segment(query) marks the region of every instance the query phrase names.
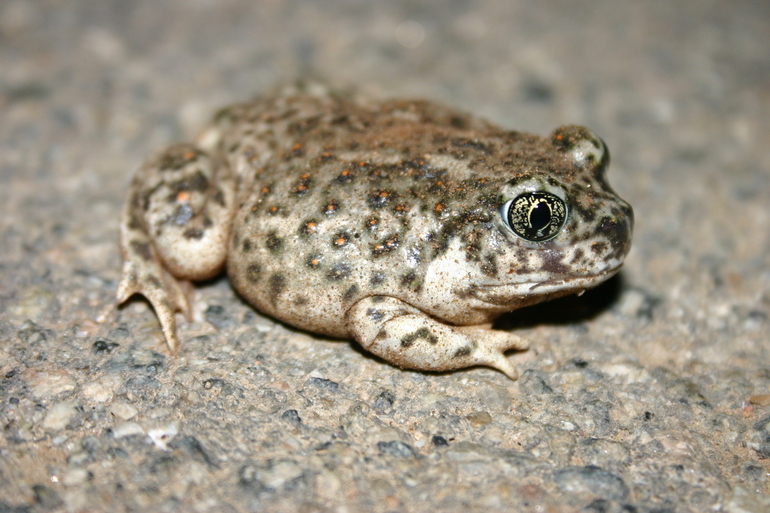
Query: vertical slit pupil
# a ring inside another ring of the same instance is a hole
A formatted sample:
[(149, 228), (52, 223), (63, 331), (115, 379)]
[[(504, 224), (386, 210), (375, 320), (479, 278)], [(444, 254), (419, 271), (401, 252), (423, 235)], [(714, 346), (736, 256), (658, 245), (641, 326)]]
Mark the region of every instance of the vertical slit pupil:
[(529, 218), (530, 226), (535, 230), (542, 230), (550, 224), (551, 220), (551, 209), (547, 202), (541, 200), (531, 207)]

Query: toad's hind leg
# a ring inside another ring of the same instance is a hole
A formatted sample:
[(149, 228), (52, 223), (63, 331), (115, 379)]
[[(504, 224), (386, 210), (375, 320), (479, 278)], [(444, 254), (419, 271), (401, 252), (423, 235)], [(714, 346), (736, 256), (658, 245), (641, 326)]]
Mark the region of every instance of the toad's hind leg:
[(151, 303), (159, 319), (169, 347), (173, 353), (179, 347), (174, 316), (175, 311), (180, 311), (190, 320), (191, 310), (188, 298), (189, 281), (211, 278), (222, 270), (226, 258), (235, 192), (234, 178), (227, 167), (194, 145), (180, 144), (169, 148), (143, 166), (136, 175), (130, 187), (129, 198), (121, 218), (121, 247), (124, 260), (122, 275), (117, 294), (118, 303), (122, 303), (135, 293), (144, 295)]
[(453, 370), (478, 365), (490, 366), (499, 370), (512, 379), (517, 379), (518, 373), (515, 367), (504, 355), (505, 351), (513, 349), (523, 350), (528, 347), (527, 342), (515, 335), (482, 327), (460, 327), (447, 325), (428, 316), (419, 310), (396, 298), (383, 296), (376, 296), (362, 299), (349, 310), (347, 317), (347, 327), (354, 338), (367, 350), (403, 368), (437, 371)]

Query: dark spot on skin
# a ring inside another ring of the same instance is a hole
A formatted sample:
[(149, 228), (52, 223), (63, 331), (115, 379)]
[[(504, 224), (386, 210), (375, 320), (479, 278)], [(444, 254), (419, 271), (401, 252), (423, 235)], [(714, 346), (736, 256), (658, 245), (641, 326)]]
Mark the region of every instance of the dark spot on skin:
[(198, 240), (202, 239), (204, 235), (204, 231), (200, 229), (196, 228), (189, 228), (183, 232), (183, 236), (188, 239)]
[(277, 236), (276, 232), (272, 232), (267, 235), (266, 242), (266, 246), (271, 252), (275, 253), (280, 251), (283, 247), (283, 240)]
[(488, 254), (483, 257), (483, 262), (481, 265), (481, 271), (486, 275), (492, 277), (496, 276), (498, 271), (495, 254)]
[(182, 226), (188, 223), (191, 218), (192, 220), (193, 214), (192, 207), (187, 203), (182, 203), (177, 207), (169, 220), (170, 223), (177, 226)]
[(468, 121), (466, 118), (459, 116), (453, 116), (450, 120), (450, 125), (455, 128), (460, 129), (467, 129), (468, 127)]
[(299, 179), (293, 188), (292, 193), (296, 196), (305, 196), (309, 192), (312, 185), (313, 181), (310, 174), (306, 173), (301, 175)]
[(201, 152), (190, 145), (180, 145), (173, 147), (165, 154), (160, 158), (159, 167), (164, 171), (170, 170), (175, 171), (181, 169), (187, 164), (195, 162), (202, 154)]
[(384, 314), (379, 310), (375, 308), (368, 308), (366, 314), (369, 318), (371, 320), (374, 322), (378, 322), (384, 318)]
[(318, 228), (318, 223), (315, 219), (311, 219), (302, 223), (299, 231), (300, 235), (307, 236), (311, 235), (316, 233)]
[(607, 243), (605, 242), (596, 242), (591, 245), (591, 250), (594, 254), (598, 255), (605, 252), (607, 247)]
[(246, 277), (249, 282), (256, 283), (259, 279), (261, 272), (261, 267), (258, 263), (253, 263), (248, 265), (246, 269)]
[(388, 253), (398, 248), (400, 244), (400, 242), (398, 234), (393, 234), (388, 237), (376, 243), (372, 247), (372, 256), (376, 258), (386, 253)]
[(285, 287), (285, 282), (286, 280), (284, 274), (277, 273), (270, 276), (269, 283), (269, 290), (271, 301), (274, 303)]
[(328, 271), (326, 275), (329, 280), (336, 281), (342, 280), (350, 276), (352, 271), (352, 267), (347, 263), (343, 262), (335, 265)]
[(577, 214), (581, 218), (584, 223), (592, 223), (596, 218), (596, 213), (593, 209), (584, 207), (584, 206), (575, 202), (571, 206), (572, 213), (573, 215)]
[(416, 291), (421, 288), (421, 284), (419, 279), (417, 275), (414, 271), (410, 271), (402, 277), (401, 281), (401, 285)]
[[(314, 116), (308, 118), (302, 119), (294, 122), (289, 125), (287, 129), (288, 133), (293, 135), (297, 135), (306, 133), (312, 130), (318, 126), (321, 118), (321, 116)], [(298, 145), (295, 145), (294, 150), (295, 152), (302, 147), (297, 148)]]
[(379, 192), (369, 195), (367, 199), (367, 204), (370, 208), (375, 209), (379, 209), (384, 207), (388, 205), (392, 198), (393, 193), (388, 191), (379, 191)]
[(563, 254), (559, 251), (550, 250), (542, 252), (543, 263), (541, 269), (553, 274), (565, 274), (569, 272), (570, 268), (562, 262), (563, 258)]
[(453, 355), (454, 358), (461, 358), (470, 355), (472, 351), (470, 347), (466, 346), (466, 347), (459, 348)]
[(385, 301), (386, 297), (384, 296), (379, 295), (378, 296), (374, 296), (370, 299), (374, 303), (380, 303)]
[(386, 278), (384, 273), (381, 273), (377, 272), (372, 275), (369, 282), (371, 286), (379, 286), (383, 284)]
[(322, 260), (322, 256), (318, 254), (312, 254), (307, 258), (306, 262), (306, 266), (312, 269), (317, 269), (320, 267)]
[(132, 214), (128, 225), (129, 229), (134, 230), (141, 229), (142, 225), (141, 221), (139, 217), (133, 214)]
[(572, 263), (578, 263), (583, 259), (584, 255), (584, 253), (582, 249), (578, 248), (579, 249), (576, 249), (573, 256)]
[(614, 250), (612, 256), (619, 258), (625, 255), (630, 239), (628, 222), (620, 221), (615, 217), (605, 216), (602, 219), (597, 231), (608, 238)]
[(345, 114), (341, 114), (337, 116), (330, 120), (330, 124), (333, 125), (340, 125), (345, 124), (349, 122), (349, 116)]
[(147, 279), (149, 283), (153, 285), (156, 289), (160, 289), (164, 287), (163, 286), (160, 280), (154, 275), (149, 275)]
[(249, 253), (252, 249), (252, 244), (250, 239), (245, 239), (242, 245), (242, 249), (244, 253)]
[(451, 144), (456, 147), (463, 148), (469, 148), (480, 151), (484, 153), (489, 154), (493, 153), (491, 148), (487, 145), (477, 140), (464, 138), (455, 138), (451, 140)]
[[(292, 146), (291, 157), (302, 157), (304, 154), (304, 149), (300, 143), (296, 143)], [(291, 131), (291, 127), (289, 127), (290, 132)]]
[(323, 214), (330, 216), (335, 214), (339, 211), (340, 207), (339, 203), (335, 200), (331, 200), (325, 204), (322, 210)]
[(388, 334), (386, 330), (385, 329), (381, 329), (377, 334), (374, 339), (374, 341), (380, 341), (384, 340), (388, 338)]
[(421, 339), (425, 339), (429, 344), (434, 345), (438, 342), (438, 337), (431, 332), (427, 327), (423, 327), (412, 333), (403, 337), (400, 342), (401, 346), (405, 348), (412, 346), (416, 340)]
[(205, 192), (208, 188), (209, 183), (208, 178), (204, 175), (202, 171), (198, 170), (188, 179), (177, 182), (175, 184), (171, 184), (172, 189), (178, 192), (183, 191), (192, 191)]
[(339, 232), (333, 236), (331, 242), (331, 246), (335, 249), (341, 249), (345, 247), (349, 244), (351, 236), (346, 232)]
[(212, 197), (212, 201), (213, 201), (223, 207), (225, 207), (225, 201), (224, 194), (222, 190), (218, 188), (215, 193)]
[(359, 290), (358, 286), (354, 284), (354, 285), (350, 286), (344, 293), (342, 298), (344, 302), (348, 302), (352, 300), (358, 294)]
[(131, 241), (130, 245), (134, 253), (146, 261), (152, 260), (152, 251), (150, 243), (135, 241)]
[(407, 204), (403, 204), (396, 205), (393, 209), (393, 213), (397, 216), (402, 216), (408, 213), (409, 207)]
[(344, 170), (336, 177), (332, 180), (331, 185), (342, 185), (346, 184), (350, 182), (354, 179), (354, 173), (350, 170)]
[[(133, 209), (141, 208), (146, 209), (145, 201), (143, 201), (144, 195), (138, 191), (135, 191), (131, 196), (130, 200), (130, 204)], [(142, 184), (135, 178), (132, 183), (132, 187), (140, 188)]]
[(309, 299), (305, 296), (299, 296), (294, 299), (294, 304), (297, 306), (303, 306), (309, 303)]
[(369, 231), (371, 232), (376, 231), (380, 223), (380, 219), (377, 217), (370, 217), (365, 220), (365, 228)]

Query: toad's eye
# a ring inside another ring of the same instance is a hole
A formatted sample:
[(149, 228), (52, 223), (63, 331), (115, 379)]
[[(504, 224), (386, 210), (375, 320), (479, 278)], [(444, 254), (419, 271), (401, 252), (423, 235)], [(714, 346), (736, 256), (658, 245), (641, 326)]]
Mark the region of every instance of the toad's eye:
[(528, 192), (520, 195), (505, 204), (501, 210), (506, 225), (518, 236), (528, 241), (535, 242), (545, 241), (555, 237), (564, 225), (567, 217), (567, 207), (563, 200), (556, 195), (546, 192)]

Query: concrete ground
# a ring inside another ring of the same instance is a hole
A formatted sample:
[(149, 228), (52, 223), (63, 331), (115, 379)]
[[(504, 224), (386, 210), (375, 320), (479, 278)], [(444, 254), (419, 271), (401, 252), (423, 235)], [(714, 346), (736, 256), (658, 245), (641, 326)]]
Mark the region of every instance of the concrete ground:
[[(431, 511), (670, 512), (768, 512), (770, 506), (770, 3), (749, 0), (484, 2), (384, 1), (44, 1), (5, 0), (0, 7), (0, 512), (182, 511), (415, 512)], [(510, 355), (523, 372), (518, 383), (489, 368), (439, 374), (403, 371), (367, 355), (352, 343), (318, 338), (263, 317), (239, 299), (223, 277), (195, 288), (194, 323), (181, 322), (182, 352), (170, 357), (151, 309), (139, 299), (118, 310), (113, 301), (122, 263), (117, 244), (118, 217), (132, 173), (148, 154), (168, 143), (193, 137), (218, 108), (299, 78), (311, 78), (385, 97), (421, 97), (448, 103), (513, 128), (545, 134), (562, 123), (585, 124), (604, 137), (614, 157), (609, 180), (636, 211), (635, 245), (620, 276), (590, 293), (509, 314), (498, 324), (532, 340), (532, 350)]]

